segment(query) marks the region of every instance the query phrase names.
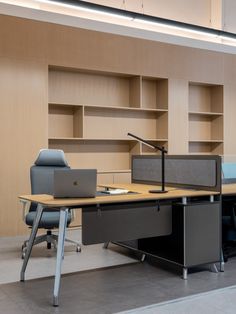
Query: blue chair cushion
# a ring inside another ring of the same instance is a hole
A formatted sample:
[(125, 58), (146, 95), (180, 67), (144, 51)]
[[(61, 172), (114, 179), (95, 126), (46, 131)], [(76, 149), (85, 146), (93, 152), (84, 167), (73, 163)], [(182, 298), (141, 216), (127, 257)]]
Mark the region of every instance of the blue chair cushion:
[[(42, 217), (39, 224), (39, 228), (49, 229), (58, 228), (59, 226), (60, 213), (58, 210), (48, 211), (50, 210), (45, 210), (42, 215)], [(36, 213), (35, 211), (30, 211), (26, 216), (26, 223), (28, 226), (32, 226)], [(71, 213), (69, 210), (67, 221), (67, 226), (70, 224), (71, 220)]]

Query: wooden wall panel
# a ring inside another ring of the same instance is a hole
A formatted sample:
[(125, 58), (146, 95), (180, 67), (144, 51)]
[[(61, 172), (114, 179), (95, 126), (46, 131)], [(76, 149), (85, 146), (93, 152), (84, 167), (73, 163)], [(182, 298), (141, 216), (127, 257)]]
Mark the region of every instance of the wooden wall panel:
[(236, 124), (235, 120), (236, 114), (236, 82), (234, 82), (230, 84), (226, 84), (224, 87), (224, 105), (225, 103), (224, 110), (224, 154), (228, 159), (230, 162), (229, 157), (234, 158), (234, 162), (236, 162), (236, 142), (235, 138), (236, 132)]
[(169, 77), (186, 79), (198, 82), (221, 83), (224, 75), (223, 66), (223, 54), (218, 52), (213, 52), (205, 50), (184, 47), (117, 35), (80, 29), (42, 22), (27, 20), (18, 18), (0, 15), (0, 36), (1, 40), (0, 51), (0, 55), (10, 57), (21, 57), (27, 60), (31, 59), (48, 62), (48, 64), (68, 67), (122, 73), (152, 76), (155, 77)]
[(168, 113), (169, 117), (168, 128), (168, 154), (188, 154), (188, 82), (185, 80), (169, 79), (169, 96), (168, 94), (169, 101), (169, 108)]
[(15, 235), (27, 231), (22, 221), (22, 213), (17, 196), (29, 192), (29, 168), (34, 161), (40, 148), (47, 147), (47, 68), (45, 65), (28, 62), (20, 60), (0, 58), (0, 93), (1, 97), (0, 114), (1, 152), (0, 157), (0, 171), (1, 175), (0, 186), (0, 197), (1, 201), (0, 216), (0, 235)]

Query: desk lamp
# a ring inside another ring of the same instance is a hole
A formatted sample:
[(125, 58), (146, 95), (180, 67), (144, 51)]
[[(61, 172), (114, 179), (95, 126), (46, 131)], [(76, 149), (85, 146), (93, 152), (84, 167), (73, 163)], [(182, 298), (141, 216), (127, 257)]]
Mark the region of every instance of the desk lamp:
[(167, 153), (167, 151), (163, 146), (161, 147), (155, 145), (137, 136), (130, 133), (127, 133), (127, 135), (132, 137), (141, 142), (147, 146), (151, 147), (152, 148), (160, 151), (161, 153), (161, 189), (159, 190), (149, 190), (149, 193), (166, 193), (169, 191), (165, 190), (165, 153)]

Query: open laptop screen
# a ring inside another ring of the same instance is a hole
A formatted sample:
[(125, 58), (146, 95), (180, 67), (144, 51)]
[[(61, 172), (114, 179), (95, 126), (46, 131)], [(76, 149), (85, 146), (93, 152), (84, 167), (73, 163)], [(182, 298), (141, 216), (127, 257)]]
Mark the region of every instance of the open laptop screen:
[(97, 169), (59, 169), (54, 171), (54, 198), (65, 198), (69, 197), (72, 198), (95, 197), (96, 193), (97, 179)]

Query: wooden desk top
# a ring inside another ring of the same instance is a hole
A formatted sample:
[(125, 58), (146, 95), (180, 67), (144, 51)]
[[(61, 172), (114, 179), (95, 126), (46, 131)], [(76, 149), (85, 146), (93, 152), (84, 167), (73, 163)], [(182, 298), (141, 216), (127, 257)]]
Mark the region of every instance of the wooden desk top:
[(235, 195), (236, 193), (236, 183), (231, 183), (233, 184), (223, 184), (222, 187), (222, 195)]
[(156, 193), (149, 193), (148, 191), (152, 189), (158, 189), (161, 187), (151, 185), (135, 184), (111, 184), (107, 185), (100, 185), (100, 187), (117, 188), (122, 188), (137, 193), (133, 194), (111, 195), (98, 196), (94, 198), (61, 198), (54, 199), (53, 195), (48, 195), (44, 194), (40, 195), (23, 195), (19, 196), (20, 199), (33, 202), (39, 203), (48, 207), (73, 207), (77, 206), (80, 207), (86, 205), (102, 204), (111, 203), (133, 202), (138, 201), (158, 200), (167, 199), (172, 199), (185, 197), (189, 197), (215, 195), (220, 193), (216, 192), (200, 190), (188, 190), (172, 188), (167, 187), (168, 193), (162, 193), (164, 194)]

